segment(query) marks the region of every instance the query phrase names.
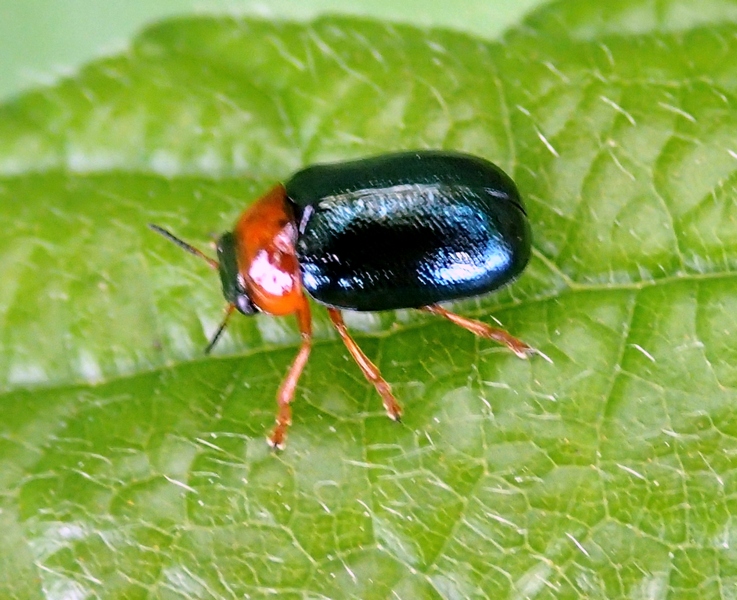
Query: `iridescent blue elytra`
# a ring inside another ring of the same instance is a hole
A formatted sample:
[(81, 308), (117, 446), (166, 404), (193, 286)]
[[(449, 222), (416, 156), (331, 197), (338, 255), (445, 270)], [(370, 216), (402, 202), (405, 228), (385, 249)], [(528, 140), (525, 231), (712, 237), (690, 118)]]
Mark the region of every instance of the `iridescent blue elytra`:
[(287, 196), (293, 202), (298, 229), (296, 249), (304, 287), (311, 297), (322, 303), (343, 309), (370, 311), (429, 306), (438, 302), (484, 294), (503, 286), (522, 272), (530, 257), (531, 233), (524, 206), (514, 182), (497, 166), (481, 158), (460, 153), (439, 151), (414, 151), (334, 164), (317, 164), (298, 172), (284, 184)]

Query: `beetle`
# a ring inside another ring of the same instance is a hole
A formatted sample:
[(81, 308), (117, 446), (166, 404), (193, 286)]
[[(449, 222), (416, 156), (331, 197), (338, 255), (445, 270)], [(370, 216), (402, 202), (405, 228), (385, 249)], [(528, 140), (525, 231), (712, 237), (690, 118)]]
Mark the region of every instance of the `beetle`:
[(204, 352), (209, 353), (222, 334), (233, 311), (245, 314), (296, 315), (302, 344), (278, 390), (276, 424), (268, 439), (270, 446), (282, 450), (291, 421), (291, 402), (311, 349), (312, 333), (309, 297), (326, 307), (330, 320), (368, 381), (374, 385), (389, 417), (398, 421), (403, 411), (381, 373), (350, 336), (342, 318), (341, 310), (372, 311), (418, 309), (444, 318), (474, 334), (501, 343), (522, 359), (539, 352), (501, 329), (448, 311), (437, 303), (480, 295), (500, 288), (518, 276), (528, 263), (531, 251), (531, 231), (524, 205), (514, 181), (495, 164), (476, 156), (450, 151), (424, 150), (381, 155), (353, 161), (313, 165), (300, 170), (285, 182), (275, 185), (242, 213), (231, 232), (224, 233), (216, 242), (217, 261), (156, 224), (148, 226), (183, 249), (206, 260), (219, 273), (226, 304), (225, 317)]

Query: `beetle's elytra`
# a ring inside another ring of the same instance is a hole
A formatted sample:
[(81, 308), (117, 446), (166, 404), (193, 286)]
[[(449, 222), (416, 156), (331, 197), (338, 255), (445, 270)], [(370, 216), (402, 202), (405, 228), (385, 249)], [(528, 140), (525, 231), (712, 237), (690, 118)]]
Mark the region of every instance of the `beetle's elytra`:
[(311, 316), (307, 296), (326, 306), (332, 322), (367, 379), (375, 386), (391, 419), (399, 420), (401, 409), (377, 367), (368, 359), (347, 332), (340, 310), (374, 311), (412, 307), (441, 316), (479, 336), (495, 340), (525, 359), (537, 351), (504, 331), (447, 311), (436, 303), (479, 295), (502, 287), (521, 273), (530, 258), (531, 234), (523, 203), (513, 181), (497, 166), (476, 156), (444, 151), (414, 151), (377, 156), (361, 160), (307, 167), (274, 187), (245, 210), (232, 231), (222, 235), (217, 242), (217, 262), (157, 225), (150, 227), (193, 254), (202, 257), (219, 272), (227, 305), (225, 318), (205, 351), (210, 352), (235, 309), (244, 314), (296, 315), (302, 338), (301, 347), (278, 391), (276, 426), (268, 440), (273, 447), (282, 449), (291, 420), (291, 401), (311, 348)]

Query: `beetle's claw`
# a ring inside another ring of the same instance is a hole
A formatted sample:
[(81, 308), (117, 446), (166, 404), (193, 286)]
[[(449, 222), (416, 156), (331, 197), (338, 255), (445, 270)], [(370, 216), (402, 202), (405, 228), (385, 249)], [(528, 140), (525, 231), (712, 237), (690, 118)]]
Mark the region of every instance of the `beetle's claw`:
[(543, 359), (552, 364), (552, 360), (546, 355), (539, 350), (515, 338), (504, 340), (505, 345), (518, 357), (524, 359), (528, 359), (535, 355), (540, 355)]
[(388, 417), (392, 420), (396, 422), (401, 422), (402, 416), (402, 411), (398, 404), (395, 403), (394, 405), (386, 406), (386, 410)]
[(513, 349), (513, 352), (519, 357), (523, 359), (528, 359), (535, 355), (539, 356), (550, 364), (554, 364), (551, 358), (541, 351), (535, 348), (528, 346), (520, 349)]
[(267, 443), (273, 451), (280, 451), (284, 450), (286, 446), (285, 441), (285, 437), (282, 432), (276, 432), (276, 431), (267, 438)]
[(510, 348), (515, 355), (520, 358), (525, 360), (529, 358), (536, 353), (536, 349), (526, 346), (524, 347), (514, 347)]

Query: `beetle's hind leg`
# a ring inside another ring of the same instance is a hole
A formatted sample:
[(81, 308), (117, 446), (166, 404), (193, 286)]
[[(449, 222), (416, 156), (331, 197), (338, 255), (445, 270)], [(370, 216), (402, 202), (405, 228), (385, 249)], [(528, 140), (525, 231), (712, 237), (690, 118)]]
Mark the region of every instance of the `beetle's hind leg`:
[(368, 358), (356, 343), (350, 336), (344, 323), (340, 311), (334, 308), (328, 308), (328, 313), (333, 324), (346, 346), (348, 350), (368, 381), (372, 383), (382, 399), (384, 407), (389, 417), (396, 421), (400, 420), (402, 412), (401, 408), (391, 391), (391, 387), (382, 376), (379, 370)]
[(518, 356), (525, 359), (535, 354), (539, 354), (548, 360), (551, 360), (534, 348), (519, 339), (514, 337), (503, 329), (492, 327), (484, 323), (455, 314), (437, 305), (431, 305), (420, 308), (420, 310), (442, 317), (480, 337), (490, 339), (499, 343), (507, 347)]

